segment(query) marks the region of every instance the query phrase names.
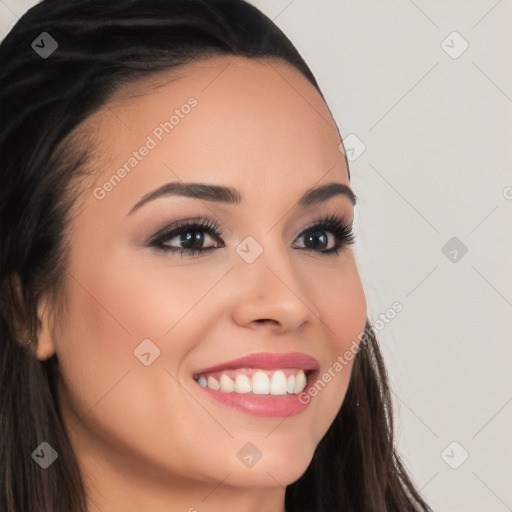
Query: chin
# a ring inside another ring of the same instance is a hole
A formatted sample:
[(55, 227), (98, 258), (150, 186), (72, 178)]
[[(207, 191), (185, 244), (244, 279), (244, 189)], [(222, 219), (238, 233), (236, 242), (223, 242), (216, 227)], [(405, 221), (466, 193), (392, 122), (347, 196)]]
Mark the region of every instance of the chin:
[(231, 465), (231, 469), (226, 468), (226, 474), (232, 471), (231, 475), (226, 480), (226, 484), (243, 487), (266, 488), (280, 486), (287, 486), (298, 480), (304, 473), (308, 467), (314, 454), (314, 450), (305, 449), (304, 446), (297, 446), (293, 453), (290, 454), (279, 451), (272, 452), (266, 457), (262, 454), (261, 458), (255, 462), (252, 466), (245, 467), (236, 456)]

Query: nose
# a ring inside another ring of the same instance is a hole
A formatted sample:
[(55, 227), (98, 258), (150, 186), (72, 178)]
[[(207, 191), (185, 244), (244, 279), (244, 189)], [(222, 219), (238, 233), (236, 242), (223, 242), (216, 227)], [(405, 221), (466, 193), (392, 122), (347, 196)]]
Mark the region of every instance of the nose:
[(307, 324), (319, 321), (320, 314), (312, 300), (312, 290), (308, 290), (307, 281), (297, 267), (284, 246), (278, 245), (271, 248), (267, 246), (256, 260), (249, 264), (244, 261), (239, 261), (235, 269), (233, 278), (237, 284), (237, 289), (233, 297), (232, 318), (239, 325), (244, 327), (272, 329), (277, 332), (283, 332), (302, 328)]

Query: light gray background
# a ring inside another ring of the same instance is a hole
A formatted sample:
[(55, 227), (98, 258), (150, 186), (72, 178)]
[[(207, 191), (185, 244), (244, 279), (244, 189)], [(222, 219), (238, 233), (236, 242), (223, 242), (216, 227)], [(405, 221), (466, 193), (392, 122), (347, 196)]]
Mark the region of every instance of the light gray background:
[[(512, 188), (511, 157), (512, 66), (511, 0), (434, 1), (330, 0), (251, 0), (288, 34), (314, 72), (345, 139), (352, 133), (367, 147), (351, 164), (352, 186), (360, 200), (356, 209), (356, 256), (368, 301), (370, 319), (374, 322), (397, 300), (405, 307), (379, 334), (392, 385), (399, 450), (416, 483), (436, 512), (500, 512), (512, 509), (512, 359), (511, 354), (512, 310), (512, 243), (511, 230)], [(38, 3), (32, 0), (0, 0), (1, 38), (27, 9)], [(464, 256), (459, 249), (448, 258), (441, 249), (454, 236), (469, 249)], [(459, 57), (451, 58), (463, 49), (464, 40), (470, 45)]]

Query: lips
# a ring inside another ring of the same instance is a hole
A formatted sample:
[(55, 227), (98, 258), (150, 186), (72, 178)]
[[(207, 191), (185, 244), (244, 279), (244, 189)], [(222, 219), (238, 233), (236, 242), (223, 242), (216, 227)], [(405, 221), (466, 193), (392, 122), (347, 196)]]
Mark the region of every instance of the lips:
[(297, 352), (285, 353), (275, 353), (263, 352), (254, 354), (201, 369), (194, 373), (195, 379), (202, 374), (210, 373), (225, 370), (233, 370), (241, 368), (255, 368), (265, 370), (271, 370), (291, 368), (299, 368), (308, 372), (317, 371), (320, 365), (316, 359), (306, 354)]
[(246, 414), (272, 418), (293, 416), (305, 411), (309, 406), (310, 400), (305, 401), (300, 399), (301, 395), (314, 385), (319, 375), (319, 364), (316, 359), (306, 354), (296, 352), (279, 354), (266, 352), (251, 355), (198, 370), (193, 377), (198, 384), (197, 388), (213, 403), (218, 403)]

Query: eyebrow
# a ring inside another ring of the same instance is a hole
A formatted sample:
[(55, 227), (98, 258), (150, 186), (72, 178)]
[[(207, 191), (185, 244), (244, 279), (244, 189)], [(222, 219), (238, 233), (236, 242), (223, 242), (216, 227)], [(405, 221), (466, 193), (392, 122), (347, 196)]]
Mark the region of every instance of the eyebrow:
[[(210, 201), (221, 202), (231, 204), (240, 204), (242, 201), (242, 196), (240, 192), (234, 188), (216, 185), (196, 183), (170, 182), (143, 196), (132, 208), (128, 214), (129, 215), (147, 203), (161, 197), (174, 196), (190, 197)], [(304, 207), (324, 202), (335, 196), (340, 195), (347, 197), (355, 207), (357, 201), (357, 197), (348, 185), (340, 183), (333, 182), (319, 187), (307, 190), (297, 203), (299, 207)]]

